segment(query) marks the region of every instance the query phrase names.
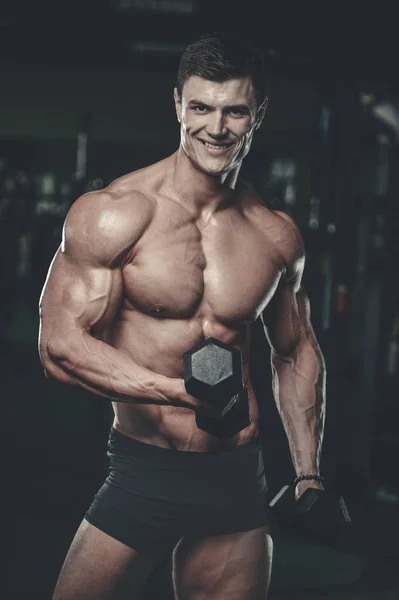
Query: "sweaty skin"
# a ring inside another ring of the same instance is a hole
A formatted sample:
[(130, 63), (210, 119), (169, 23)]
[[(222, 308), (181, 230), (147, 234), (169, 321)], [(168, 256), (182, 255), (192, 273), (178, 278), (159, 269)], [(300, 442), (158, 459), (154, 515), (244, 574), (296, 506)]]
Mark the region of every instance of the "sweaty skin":
[[(52, 263), (41, 299), (40, 357), (47, 375), (73, 385), (79, 385), (113, 401), (115, 429), (144, 442), (177, 450), (214, 451), (230, 444), (241, 444), (258, 435), (258, 402), (253, 389), (248, 363), (251, 324), (260, 316), (272, 350), (274, 394), (289, 441), (296, 473), (317, 473), (324, 420), (324, 363), (309, 320), (308, 301), (301, 287), (304, 258), (303, 244), (295, 224), (286, 215), (268, 210), (252, 189), (238, 178), (239, 168), (250, 147), (254, 132), (262, 121), (266, 103), (257, 110), (250, 82), (246, 78), (217, 83), (192, 76), (186, 83), (180, 100), (175, 89), (176, 113), (181, 126), (181, 144), (178, 151), (162, 161), (118, 179), (104, 190), (87, 194), (76, 201), (66, 219), (62, 243)], [(199, 342), (212, 336), (241, 350), (243, 356), (245, 383), (249, 390), (251, 425), (231, 438), (223, 441), (197, 428), (194, 409), (201, 407), (212, 415), (212, 408), (185, 393), (183, 377), (183, 354)], [(304, 482), (297, 489), (302, 492), (309, 483)]]

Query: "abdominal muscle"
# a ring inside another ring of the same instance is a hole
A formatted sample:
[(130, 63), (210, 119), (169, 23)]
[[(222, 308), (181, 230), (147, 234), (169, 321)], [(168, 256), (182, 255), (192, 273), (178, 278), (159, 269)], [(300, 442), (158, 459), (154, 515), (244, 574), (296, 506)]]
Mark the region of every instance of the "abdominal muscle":
[[(140, 366), (157, 373), (174, 378), (183, 378), (183, 354), (205, 339), (214, 337), (241, 350), (243, 357), (249, 356), (249, 347), (248, 325), (233, 330), (205, 319), (180, 320), (155, 317), (136, 311), (124, 311), (108, 336), (107, 342), (127, 354)], [(158, 405), (142, 403), (137, 398), (132, 404), (113, 401), (114, 417), (113, 427), (124, 434), (145, 443), (171, 449), (187, 451), (210, 452), (245, 443), (258, 435), (259, 416), (257, 402), (249, 373), (248, 362), (244, 360), (244, 382), (249, 391), (251, 423), (248, 427), (230, 438), (220, 439), (199, 429), (196, 424), (194, 411), (173, 405)]]

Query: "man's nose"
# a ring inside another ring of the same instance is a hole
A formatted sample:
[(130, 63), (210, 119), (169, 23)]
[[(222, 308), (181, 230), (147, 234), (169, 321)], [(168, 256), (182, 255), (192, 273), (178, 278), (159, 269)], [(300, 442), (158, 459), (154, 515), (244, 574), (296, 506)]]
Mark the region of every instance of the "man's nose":
[(222, 112), (216, 112), (210, 115), (210, 121), (207, 128), (207, 133), (211, 136), (217, 138), (226, 136), (227, 130), (225, 124), (225, 118)]

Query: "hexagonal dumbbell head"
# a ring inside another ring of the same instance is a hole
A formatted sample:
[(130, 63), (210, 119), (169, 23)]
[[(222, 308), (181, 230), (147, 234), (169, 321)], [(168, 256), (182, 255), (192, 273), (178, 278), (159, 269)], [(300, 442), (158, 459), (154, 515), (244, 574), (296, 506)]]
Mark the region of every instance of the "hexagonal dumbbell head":
[(209, 338), (188, 352), (184, 354), (184, 371), (185, 385), (188, 393), (200, 399), (209, 400), (216, 402), (220, 399), (221, 404), (226, 403), (226, 398), (230, 398), (239, 392), (243, 387), (243, 369), (241, 351), (214, 338)]

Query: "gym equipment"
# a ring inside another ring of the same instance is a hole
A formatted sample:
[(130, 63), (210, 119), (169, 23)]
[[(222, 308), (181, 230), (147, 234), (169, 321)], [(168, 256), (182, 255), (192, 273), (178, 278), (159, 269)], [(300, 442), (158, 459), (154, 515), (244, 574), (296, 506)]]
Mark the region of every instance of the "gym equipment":
[(205, 416), (199, 408), (196, 412), (196, 423), (199, 428), (217, 437), (229, 437), (250, 425), (249, 402), (248, 390), (244, 387), (243, 378), (243, 368), (241, 351), (214, 338), (209, 338), (184, 354), (184, 379), (187, 392), (191, 395), (214, 405), (220, 415), (216, 418)]
[(279, 528), (284, 531), (301, 534), (305, 536), (324, 543), (331, 543), (340, 535), (347, 524), (352, 522), (345, 501), (342, 496), (332, 491), (313, 488), (308, 488), (297, 501), (295, 497), (295, 490), (294, 486), (285, 485), (270, 502), (269, 506), (273, 512)]

